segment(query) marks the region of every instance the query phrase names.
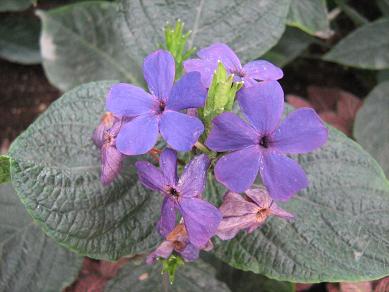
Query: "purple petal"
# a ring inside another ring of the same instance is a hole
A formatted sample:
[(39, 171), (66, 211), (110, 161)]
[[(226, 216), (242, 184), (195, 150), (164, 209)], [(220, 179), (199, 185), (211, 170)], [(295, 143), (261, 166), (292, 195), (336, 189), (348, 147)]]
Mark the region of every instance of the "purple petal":
[(131, 117), (136, 116), (150, 112), (153, 108), (155, 101), (153, 97), (142, 89), (133, 85), (124, 83), (119, 83), (112, 86), (107, 96), (106, 101), (106, 107), (108, 111), (112, 112), (117, 115), (122, 116), (127, 116)]
[(173, 186), (177, 184), (177, 179), (178, 181), (177, 174), (177, 155), (175, 151), (171, 149), (167, 148), (161, 153), (160, 158), (160, 168), (166, 179), (171, 186)]
[(263, 182), (268, 190), (271, 197), (276, 200), (287, 200), (295, 193), (308, 186), (308, 181), (303, 169), (293, 160), (283, 155), (276, 152), (268, 152), (263, 155), (262, 165), (260, 170)]
[(239, 71), (242, 67), (239, 59), (231, 48), (229, 48), (226, 44), (220, 43), (216, 43), (208, 47), (201, 49), (197, 54), (200, 58), (208, 60), (213, 61), (217, 64), (217, 61), (221, 61), (226, 68), (230, 71)]
[(302, 108), (293, 112), (285, 119), (281, 125), (272, 135), (272, 146), (283, 152), (293, 154), (310, 152), (323, 145), (328, 140), (328, 131), (324, 124), (314, 110), (309, 108)]
[(173, 88), (170, 96), (167, 102), (167, 108), (175, 111), (179, 111), (185, 109), (192, 108), (196, 108), (203, 107), (204, 105), (207, 93), (206, 90), (201, 81), (201, 76), (199, 72), (192, 72), (186, 74), (178, 81), (176, 83)]
[(282, 78), (283, 76), (283, 70), (278, 67), (267, 61), (263, 60), (256, 60), (258, 61), (253, 61), (248, 63), (243, 67), (243, 71), (244, 71), (246, 76), (250, 77), (257, 80), (262, 80), (266, 81), (271, 80), (278, 80)]
[(222, 216), (218, 209), (209, 203), (200, 199), (194, 198), (183, 198), (180, 202), (180, 207), (186, 229), (188, 233), (189, 241), (195, 246), (199, 248), (206, 246), (210, 238), (214, 235), (221, 220)]
[(248, 233), (251, 233), (255, 231), (255, 230), (263, 225), (265, 221), (257, 221), (257, 222), (253, 224), (246, 229)]
[(117, 137), (116, 145), (118, 150), (124, 154), (129, 155), (138, 155), (146, 153), (152, 149), (156, 142), (158, 137), (158, 121), (156, 116), (152, 115), (143, 115), (137, 117), (129, 122), (123, 125)]
[(247, 118), (258, 131), (263, 134), (269, 134), (275, 129), (279, 122), (284, 109), (284, 94), (280, 84), (276, 81), (267, 81), (258, 83), (250, 87), (245, 87), (237, 93), (239, 104), (241, 109)]
[(242, 79), (242, 80), (244, 83), (244, 87), (250, 87), (255, 85), (259, 82), (255, 80), (256, 79), (251, 78), (248, 76), (244, 76)]
[(163, 192), (165, 188), (168, 183), (167, 183), (166, 179), (160, 170), (150, 163), (145, 161), (137, 161), (135, 164), (137, 171), (138, 177), (141, 183), (146, 187), (152, 190), (157, 191)]
[(123, 158), (124, 158), (122, 154), (113, 146), (105, 145), (102, 146), (101, 153), (102, 160), (101, 165), (101, 176), (100, 178), (103, 185), (107, 185), (111, 183), (116, 178), (120, 171)]
[(217, 67), (217, 62), (210, 61), (206, 60), (196, 59), (189, 59), (191, 60), (184, 61), (183, 64), (186, 73), (187, 72), (199, 72), (201, 75), (201, 80), (204, 87), (209, 88), (212, 81), (213, 75)]
[(92, 138), (95, 145), (99, 148), (100, 148), (103, 146), (104, 138), (104, 134), (107, 128), (105, 124), (106, 123), (101, 122), (95, 130), (94, 130)]
[(209, 148), (215, 151), (221, 152), (238, 150), (258, 143), (259, 138), (257, 133), (254, 128), (249, 125), (243, 121), (234, 113), (227, 112), (221, 114), (212, 120), (212, 128), (210, 133), (205, 143)]
[(160, 234), (164, 237), (165, 237), (175, 228), (176, 224), (176, 214), (174, 201), (166, 197), (165, 197), (162, 204), (161, 211), (161, 216), (159, 221), (158, 222), (157, 227)]
[(253, 184), (258, 173), (260, 162), (259, 162), (261, 154), (260, 156), (259, 150), (257, 146), (251, 146), (241, 150), (233, 152), (222, 157), (217, 161), (215, 168), (215, 176), (218, 181), (224, 185), (230, 190), (237, 192), (242, 192), (249, 188)]
[(249, 189), (245, 191), (245, 193), (258, 207), (263, 208), (268, 208), (271, 206), (272, 200), (272, 199), (266, 189), (267, 188), (257, 188), (253, 189)]
[(191, 262), (197, 260), (199, 257), (199, 252), (200, 250), (192, 244), (189, 243), (185, 248), (185, 249), (180, 252), (179, 252), (184, 259), (185, 260), (188, 262)]
[(223, 202), (219, 209), (223, 216), (224, 217), (237, 217), (249, 214), (256, 214), (258, 210), (258, 206), (253, 203), (249, 202), (243, 198), (240, 194), (233, 192), (227, 192), (223, 199)]
[(172, 253), (174, 249), (174, 245), (173, 242), (169, 241), (163, 241), (157, 248), (156, 250), (149, 254), (146, 260), (146, 263), (149, 264), (153, 264), (155, 263), (157, 258), (160, 257), (167, 259)]
[(203, 132), (204, 131), (204, 127), (201, 121), (197, 118), (181, 113), (173, 111), (165, 111), (161, 117), (160, 126), (160, 130), (161, 134), (168, 144), (172, 148), (179, 151), (189, 151), (193, 146)]
[(206, 155), (202, 154), (195, 157), (185, 168), (182, 174), (178, 183), (178, 188), (184, 197), (201, 197), (202, 194), (205, 188), (206, 181), (207, 177), (207, 172), (210, 162), (210, 161)]
[(223, 218), (217, 230), (216, 235), (223, 240), (229, 240), (236, 236), (239, 231), (242, 230), (246, 229), (257, 223), (256, 220), (256, 214), (249, 214), (245, 215), (236, 217), (231, 217)]
[(143, 69), (144, 73), (144, 77), (148, 85), (149, 91), (158, 98), (166, 101), (168, 99), (175, 77), (175, 64), (174, 60), (172, 56), (169, 52), (162, 50), (158, 50), (153, 53), (147, 56), (144, 61)]

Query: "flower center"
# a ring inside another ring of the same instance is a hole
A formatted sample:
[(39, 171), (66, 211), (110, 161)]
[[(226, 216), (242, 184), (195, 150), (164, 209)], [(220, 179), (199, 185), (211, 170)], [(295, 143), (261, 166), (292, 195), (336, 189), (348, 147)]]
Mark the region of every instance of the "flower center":
[(107, 131), (105, 131), (104, 136), (103, 144), (108, 145), (112, 145), (115, 140), (115, 137)]
[(259, 209), (256, 214), (256, 217), (258, 221), (262, 221), (266, 219), (270, 214), (270, 209), (268, 208), (261, 208), (263, 209)]
[(270, 142), (268, 136), (265, 136), (261, 137), (261, 138), (259, 142), (259, 145), (264, 148), (268, 148), (270, 143), (268, 142)]
[(170, 187), (168, 191), (169, 195), (177, 199), (179, 197), (179, 193), (174, 187)]
[(158, 109), (158, 113), (163, 113), (164, 109), (165, 111), (166, 106), (166, 102), (162, 100), (159, 101)]
[(237, 75), (235, 76), (241, 77), (241, 78), (245, 76), (245, 71), (244, 73), (243, 69), (233, 69), (235, 70), (231, 71), (231, 73)]

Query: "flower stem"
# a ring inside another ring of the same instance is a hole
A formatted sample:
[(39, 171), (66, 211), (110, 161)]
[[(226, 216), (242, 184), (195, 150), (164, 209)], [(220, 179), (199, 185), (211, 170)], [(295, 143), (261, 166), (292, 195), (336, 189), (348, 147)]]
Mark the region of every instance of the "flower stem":
[(213, 156), (213, 152), (207, 147), (199, 141), (197, 141), (194, 146), (199, 150), (204, 153), (210, 156)]

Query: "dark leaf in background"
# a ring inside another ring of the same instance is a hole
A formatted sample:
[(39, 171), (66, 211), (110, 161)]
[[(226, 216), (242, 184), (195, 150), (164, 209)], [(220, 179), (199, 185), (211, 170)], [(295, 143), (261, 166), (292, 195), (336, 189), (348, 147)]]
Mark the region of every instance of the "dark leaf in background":
[(27, 212), (10, 184), (0, 185), (0, 291), (14, 292), (25, 291), (59, 291), (71, 283), (76, 278), (81, 267), (82, 258), (58, 245), (58, 244), (46, 236), (34, 222)]

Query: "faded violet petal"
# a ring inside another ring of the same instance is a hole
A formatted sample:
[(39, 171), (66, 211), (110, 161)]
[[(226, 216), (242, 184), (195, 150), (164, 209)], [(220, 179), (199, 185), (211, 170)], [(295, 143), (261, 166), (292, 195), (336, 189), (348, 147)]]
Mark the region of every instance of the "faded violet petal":
[(196, 108), (203, 107), (205, 103), (207, 92), (204, 86), (201, 81), (201, 76), (199, 72), (191, 72), (184, 75), (180, 80), (176, 82), (172, 90), (167, 102), (166, 107), (171, 110), (178, 111), (185, 109), (192, 108)]
[(160, 130), (161, 134), (170, 147), (176, 150), (181, 151), (189, 151), (193, 146), (203, 132), (204, 131), (204, 127), (202, 123), (198, 118), (194, 117), (181, 113), (173, 111), (168, 111), (166, 110), (163, 114), (161, 118), (160, 125)]
[(322, 146), (328, 140), (328, 130), (314, 110), (309, 108), (302, 108), (290, 113), (278, 129), (271, 135), (271, 143), (273, 147), (282, 152), (294, 154), (310, 152)]
[(199, 257), (199, 252), (200, 252), (199, 248), (195, 247), (194, 245), (189, 243), (185, 248), (185, 249), (180, 252), (179, 252), (184, 259), (185, 260), (188, 262), (191, 262), (197, 260)]
[(236, 192), (242, 192), (249, 188), (254, 182), (259, 170), (260, 162), (259, 162), (261, 155), (259, 151), (259, 147), (255, 146), (251, 146), (240, 150), (236, 151), (229, 154), (225, 155), (218, 160), (215, 167), (215, 176), (218, 181), (224, 185), (230, 190)]
[(95, 130), (94, 130), (92, 138), (95, 145), (99, 148), (100, 148), (103, 146), (104, 138), (104, 134), (107, 129), (106, 125), (102, 122), (102, 124), (101, 122)]
[(280, 217), (284, 219), (290, 220), (294, 219), (294, 215), (284, 210), (278, 206), (277, 205), (274, 201), (270, 208), (271, 212), (272, 215)]
[(210, 161), (206, 155), (202, 154), (195, 157), (191, 161), (185, 168), (181, 176), (177, 187), (184, 198), (185, 197), (201, 197), (202, 194), (205, 188), (206, 181), (207, 177), (207, 170), (209, 166)]
[(279, 122), (284, 108), (284, 94), (280, 84), (276, 81), (264, 81), (256, 84), (250, 87), (243, 87), (237, 94), (239, 104), (242, 111), (246, 117), (261, 134), (269, 134), (275, 129)]
[(264, 224), (265, 221), (258, 221), (256, 222), (251, 225), (246, 229), (247, 233), (251, 233), (253, 232)]
[(298, 164), (298, 163), (282, 154), (275, 152), (268, 152), (263, 155), (262, 167), (261, 165), (260, 171), (263, 182), (272, 198), (276, 200), (287, 200), (294, 194), (308, 186), (308, 181), (303, 169)]
[(207, 243), (211, 237), (215, 234), (217, 228), (222, 218), (220, 211), (215, 207), (209, 203), (200, 199), (196, 198), (183, 198), (179, 203), (182, 216), (183, 216), (186, 229), (188, 233), (189, 240), (195, 247), (202, 248), (207, 245)]
[(236, 236), (237, 235), (239, 231), (244, 230), (248, 228), (257, 223), (256, 220), (256, 215), (255, 213), (253, 214), (248, 214), (236, 217), (231, 217), (223, 218), (217, 230), (216, 235), (223, 240), (229, 240)]
[(165, 197), (162, 204), (161, 211), (161, 216), (157, 226), (158, 228), (159, 233), (164, 237), (165, 237), (175, 228), (176, 224), (176, 213), (174, 201), (166, 197)]
[(146, 263), (149, 264), (153, 264), (155, 263), (157, 258), (160, 257), (167, 259), (172, 253), (174, 249), (174, 245), (173, 242), (169, 241), (163, 241), (157, 248), (156, 250), (149, 254), (146, 260)]
[(194, 59), (190, 59), (188, 60), (183, 62), (183, 67), (184, 65), (185, 72), (199, 72), (201, 75), (201, 79), (202, 83), (205, 88), (209, 88), (212, 81), (213, 75), (215, 71), (217, 68), (217, 62), (210, 61), (208, 60)]
[(101, 166), (101, 181), (103, 185), (107, 185), (109, 184), (116, 178), (120, 171), (123, 158), (123, 156), (114, 146), (104, 145), (103, 146), (101, 150), (102, 161)]
[(160, 168), (166, 179), (168, 183), (172, 186), (176, 185), (178, 179), (177, 174), (177, 155), (175, 151), (171, 149), (167, 148), (161, 153), (160, 158)]
[(282, 78), (283, 76), (283, 70), (278, 67), (267, 61), (263, 60), (258, 60), (247, 63), (245, 66), (244, 64), (243, 70), (245, 74), (245, 75), (257, 80), (265, 80), (263, 81), (272, 80), (278, 80)]
[(146, 57), (143, 65), (144, 77), (147, 83), (150, 92), (158, 98), (166, 101), (169, 96), (174, 82), (175, 76), (175, 63), (174, 59), (170, 53), (166, 51), (162, 50), (157, 50)]
[(119, 116), (127, 116), (132, 117), (151, 112), (155, 103), (155, 99), (141, 88), (135, 86), (130, 84), (123, 83), (113, 84), (107, 96), (106, 101), (106, 106), (107, 110)]
[(152, 115), (143, 115), (137, 117), (129, 122), (123, 125), (117, 137), (116, 144), (118, 150), (124, 154), (129, 155), (137, 155), (144, 154), (151, 150), (155, 144), (157, 140), (158, 136), (158, 121), (156, 116)]
[(229, 112), (225, 112), (214, 118), (212, 122), (212, 128), (210, 133), (205, 143), (209, 148), (215, 151), (220, 152), (238, 150), (258, 143), (259, 138), (257, 133), (254, 128), (246, 123), (235, 114)]
[(236, 55), (232, 49), (225, 44), (221, 43), (216, 43), (206, 48), (201, 49), (197, 54), (201, 59), (205, 59), (208, 60), (213, 61), (216, 63), (220, 60), (226, 68), (230, 71), (236, 71), (241, 69), (242, 67), (239, 59)]
[(233, 192), (227, 192), (224, 197), (222, 205), (219, 208), (220, 212), (222, 213), (223, 217), (229, 217), (233, 216), (234, 217), (238, 216), (237, 217), (249, 214), (254, 214), (258, 211), (258, 207), (256, 204), (249, 202), (243, 198), (240, 194)]
[(272, 199), (266, 189), (267, 188), (262, 187), (260, 188), (251, 188), (245, 191), (245, 193), (255, 204), (261, 208), (268, 208), (271, 206), (272, 200)]
[(160, 170), (156, 167), (150, 163), (146, 161), (137, 161), (135, 164), (137, 171), (138, 177), (141, 183), (146, 187), (152, 190), (157, 191), (163, 192), (167, 182), (164, 176)]

